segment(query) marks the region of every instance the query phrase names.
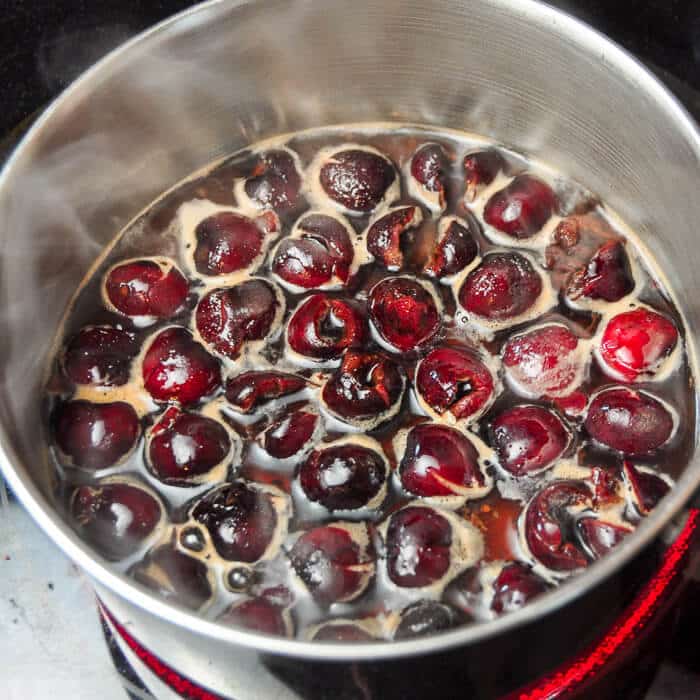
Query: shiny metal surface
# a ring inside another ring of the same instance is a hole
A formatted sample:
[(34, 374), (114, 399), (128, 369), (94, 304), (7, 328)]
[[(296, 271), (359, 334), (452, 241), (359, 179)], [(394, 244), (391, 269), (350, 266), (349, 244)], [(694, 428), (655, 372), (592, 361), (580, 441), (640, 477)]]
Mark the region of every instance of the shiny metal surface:
[(0, 182), (2, 373), (0, 392), (0, 463), (13, 489), (35, 519), (70, 556), (135, 616), (142, 609), (179, 627), (195, 646), (240, 645), (274, 654), (327, 659), (378, 659), (433, 652), (470, 644), (522, 625), (563, 606), (613, 573), (654, 538), (682, 508), (700, 482), (700, 463), (696, 457), (668, 498), (623, 546), (578, 578), (517, 613), (428, 639), (390, 644), (322, 645), (270, 638), (218, 625), (161, 600), (112, 570), (79, 539), (51, 506), (51, 476), (45, 472), (39, 414), (41, 371), (51, 337), (74, 290), (104, 245), (153, 197), (211, 159), (257, 139), (285, 131), (326, 124), (382, 120), (415, 122), (476, 131), (555, 166), (600, 194), (635, 229), (662, 266), (673, 273), (670, 285), (691, 329), (690, 354), (700, 322), (700, 249), (695, 228), (700, 218), (700, 137), (691, 119), (663, 87), (633, 59), (591, 29), (552, 8), (529, 0), (361, 0), (209, 2), (155, 28), (108, 56), (60, 97), (36, 124), (5, 167)]

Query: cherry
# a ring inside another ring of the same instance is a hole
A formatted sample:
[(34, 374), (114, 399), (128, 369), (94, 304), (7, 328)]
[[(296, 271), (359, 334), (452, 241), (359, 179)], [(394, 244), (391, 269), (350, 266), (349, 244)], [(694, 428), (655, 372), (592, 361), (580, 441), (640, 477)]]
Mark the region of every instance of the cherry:
[(576, 528), (579, 536), (593, 558), (597, 559), (603, 556), (616, 546), (628, 535), (633, 531), (632, 528), (609, 522), (593, 517), (585, 517), (578, 520), (576, 524)]
[(517, 252), (487, 254), (476, 269), (470, 272), (459, 292), (459, 303), (468, 311), (488, 320), (501, 321), (521, 315), (531, 308), (542, 292), (543, 286), (542, 279), (528, 259)]
[(330, 412), (345, 422), (358, 423), (376, 420), (380, 422), (399, 405), (404, 391), (404, 379), (400, 367), (394, 362), (381, 354), (347, 351), (338, 370), (328, 379), (322, 390), (322, 399)]
[(167, 260), (159, 261), (144, 259), (124, 262), (114, 267), (108, 272), (105, 282), (105, 293), (109, 301), (118, 312), (131, 317), (151, 317), (166, 319), (174, 315), (184, 304), (189, 290), (188, 282), (178, 269)]
[(291, 564), (315, 600), (322, 605), (330, 605), (336, 602), (346, 602), (355, 598), (367, 587), (368, 575), (373, 572), (373, 563), (364, 560), (359, 545), (354, 541), (347, 530), (330, 525), (315, 528), (303, 534), (295, 543), (290, 553)]
[(379, 494), (387, 479), (387, 468), (383, 458), (374, 450), (358, 445), (346, 443), (333, 445), (313, 451), (301, 467), (299, 473), (299, 483), (306, 496), (312, 501), (319, 503), (329, 510), (352, 510), (364, 507)]
[(466, 436), (458, 430), (437, 424), (423, 423), (412, 428), (408, 434), (405, 451), (399, 467), (402, 486), (409, 492), (422, 497), (462, 495), (473, 489), (484, 489), (485, 479), (479, 465), (479, 453)]
[(152, 434), (148, 447), (148, 461), (150, 469), (158, 479), (165, 483), (180, 485), (193, 485), (198, 482), (198, 478), (210, 471), (227, 457), (231, 449), (231, 442), (225, 428), (217, 421), (198, 414), (181, 412), (175, 406), (166, 411), (162, 418), (152, 429)]
[(403, 264), (404, 257), (401, 248), (401, 237), (407, 231), (418, 226), (422, 222), (423, 216), (419, 207), (411, 206), (406, 206), (394, 209), (383, 215), (371, 224), (368, 230), (366, 239), (367, 249), (376, 260), (391, 269), (399, 269)]
[(601, 246), (594, 254), (586, 265), (572, 274), (568, 281), (565, 294), (570, 300), (577, 300), (583, 297), (593, 300), (602, 300), (610, 302), (618, 301), (633, 291), (635, 284), (628, 257), (625, 251), (624, 243), (620, 241), (611, 241)]
[(575, 543), (572, 509), (581, 508), (590, 505), (591, 493), (583, 483), (570, 480), (552, 482), (536, 495), (527, 507), (524, 524), (526, 541), (532, 555), (546, 567), (555, 571), (567, 572), (582, 568), (587, 566), (587, 560), (583, 553)]
[(375, 638), (358, 625), (350, 623), (339, 623), (337, 624), (325, 624), (318, 628), (312, 637), (313, 641), (348, 642), (366, 642), (373, 641)]
[(290, 346), (296, 353), (314, 360), (325, 361), (339, 358), (347, 348), (362, 348), (368, 340), (367, 324), (364, 310), (357, 302), (331, 298), (321, 294), (314, 294), (304, 301), (294, 313), (287, 327), (287, 339)]
[(280, 223), (269, 216), (254, 220), (239, 213), (228, 211), (222, 211), (208, 217), (199, 223), (195, 230), (196, 246), (194, 253), (194, 261), (197, 271), (201, 274), (212, 276), (226, 275), (246, 269), (261, 255), (267, 233), (277, 231)]
[(621, 387), (602, 390), (590, 402), (585, 423), (585, 427), (592, 438), (598, 442), (620, 452), (630, 455), (644, 455), (652, 452), (664, 444), (670, 437), (673, 430), (673, 418), (661, 402), (649, 394)]
[(131, 360), (138, 352), (138, 347), (133, 334), (110, 326), (92, 326), (81, 329), (69, 342), (63, 354), (63, 369), (66, 376), (76, 384), (103, 386), (116, 386), (125, 384), (129, 381)]
[(452, 542), (452, 530), (449, 521), (435, 510), (427, 507), (408, 506), (393, 514), (389, 521), (386, 540), (388, 574), (392, 582), (398, 586), (412, 588), (428, 586), (440, 580), (448, 571), (450, 564), (450, 550)]
[(241, 351), (243, 344), (247, 341), (263, 340), (271, 331), (280, 307), (280, 302), (271, 284), (255, 277), (232, 287), (213, 290), (203, 297), (197, 306), (195, 314), (196, 327), (203, 340), (213, 347), (215, 351), (228, 358), (235, 359)]
[(192, 404), (215, 391), (219, 387), (221, 379), (219, 363), (200, 345), (194, 341), (188, 330), (178, 327), (170, 327), (160, 332), (150, 344), (143, 359), (142, 372), (144, 387), (157, 402), (177, 401), (183, 405)]
[(123, 402), (105, 403), (92, 403), (81, 399), (60, 404), (54, 411), (52, 417), (53, 432), (58, 449), (70, 458), (75, 466), (91, 470), (97, 470), (112, 466), (122, 460), (133, 449), (139, 436), (140, 429), (139, 418), (131, 405)]
[(527, 603), (547, 590), (546, 582), (534, 573), (530, 568), (519, 562), (513, 561), (505, 565), (493, 583), (493, 596), (490, 608), (498, 614), (512, 612), (521, 608)]
[(429, 343), (437, 334), (441, 327), (440, 314), (432, 294), (416, 280), (403, 277), (390, 277), (382, 280), (371, 289), (368, 304), (370, 318), (378, 334), (396, 352), (404, 353), (419, 349)]
[(593, 489), (593, 504), (596, 510), (604, 509), (622, 502), (621, 490), (621, 484), (617, 476), (608, 469), (598, 466), (594, 466), (591, 470), (591, 474), (587, 481)]
[(653, 375), (664, 359), (670, 355), (678, 341), (678, 332), (674, 324), (664, 316), (644, 308), (638, 308), (614, 316), (605, 327), (600, 344), (599, 355), (603, 363), (603, 368), (627, 382), (632, 382), (642, 374)]
[(354, 212), (363, 213), (369, 212), (376, 208), (383, 198), (387, 190), (396, 179), (396, 172), (391, 162), (385, 157), (371, 151), (356, 149), (336, 151), (320, 169), (320, 183), (324, 191), (333, 201)]
[(517, 176), (503, 189), (493, 194), (484, 207), (483, 218), (486, 223), (518, 240), (530, 238), (539, 231), (555, 211), (558, 205), (556, 196), (550, 187), (540, 179), (532, 175), (524, 174)]
[(226, 384), (225, 395), (228, 402), (243, 413), (250, 413), (272, 400), (290, 395), (300, 391), (306, 387), (306, 380), (302, 377), (296, 375), (273, 371), (249, 371), (237, 375), (227, 380)]
[(459, 620), (457, 611), (450, 606), (439, 602), (428, 600), (421, 600), (409, 605), (401, 611), (399, 623), (394, 633), (394, 640), (410, 639), (432, 635), (450, 629), (458, 624)]
[(304, 410), (298, 410), (275, 422), (265, 431), (263, 438), (263, 446), (266, 452), (273, 457), (280, 459), (285, 459), (300, 453), (312, 438), (318, 422), (318, 415)]
[(210, 492), (198, 502), (192, 511), (192, 517), (206, 527), (218, 554), (226, 560), (250, 563), (255, 562), (262, 558), (273, 539), (278, 523), (278, 517), (271, 499), (268, 494), (241, 481), (225, 484)]
[(274, 636), (288, 637), (288, 630), (284, 615), (284, 609), (263, 597), (248, 599), (233, 605), (219, 618), (220, 622), (234, 626), (241, 627)]
[(578, 352), (579, 341), (576, 335), (566, 327), (561, 325), (547, 325), (510, 338), (504, 346), (502, 357), (506, 376), (518, 391), (532, 398), (559, 396), (571, 393), (581, 379), (583, 360)]
[(268, 206), (276, 210), (286, 211), (296, 206), (301, 185), (301, 178), (297, 170), (295, 160), (289, 151), (281, 149), (273, 149), (258, 154), (253, 170), (245, 182), (244, 187), (247, 196), (261, 206)]
[(478, 255), (479, 249), (474, 235), (477, 225), (470, 216), (468, 223), (454, 218), (446, 218), (441, 220), (438, 227), (438, 239), (425, 268), (425, 273), (440, 279), (454, 275), (466, 268)]
[(506, 164), (504, 158), (498, 151), (491, 149), (479, 151), (468, 154), (464, 157), (463, 164), (466, 185), (465, 198), (468, 201), (473, 201), (476, 197), (478, 190), (482, 187), (491, 184), (499, 172), (506, 169)]
[(417, 150), (411, 159), (410, 168), (411, 175), (425, 191), (437, 194), (438, 205), (440, 209), (444, 209), (446, 202), (446, 192), (448, 173), (450, 165), (448, 157), (441, 145), (433, 143), (428, 143)]
[(458, 421), (476, 417), (494, 396), (494, 379), (488, 368), (469, 350), (447, 347), (433, 349), (420, 363), (416, 371), (415, 387), (421, 399), (440, 416), (448, 412)]
[(670, 489), (669, 484), (658, 475), (650, 471), (642, 471), (629, 461), (625, 460), (623, 464), (623, 473), (632, 493), (635, 505), (639, 513), (643, 516), (648, 515), (663, 497), (667, 494)]
[(81, 536), (108, 558), (114, 560), (121, 559), (135, 552), (145, 539), (151, 535), (161, 519), (162, 509), (158, 500), (142, 488), (126, 483), (112, 482), (91, 486), (85, 485), (76, 489), (71, 500), (71, 515), (78, 525)]

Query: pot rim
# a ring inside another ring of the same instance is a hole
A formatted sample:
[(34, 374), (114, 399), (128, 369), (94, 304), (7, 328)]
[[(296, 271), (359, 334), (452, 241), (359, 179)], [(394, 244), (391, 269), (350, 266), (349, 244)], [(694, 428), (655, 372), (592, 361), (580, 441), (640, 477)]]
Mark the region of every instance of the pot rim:
[[(15, 495), (46, 534), (79, 566), (92, 578), (111, 591), (144, 611), (204, 637), (273, 654), (329, 661), (351, 661), (393, 659), (444, 651), (483, 640), (535, 621), (575, 600), (587, 590), (603, 582), (654, 540), (689, 501), (700, 484), (700, 462), (696, 454), (673, 489), (654, 511), (621, 546), (575, 577), (575, 583), (567, 582), (519, 610), (493, 620), (465, 626), (427, 638), (391, 642), (349, 643), (322, 643), (280, 638), (230, 627), (205, 619), (195, 612), (167, 601), (127, 576), (117, 572), (71, 529), (27, 474), (23, 476), (20, 460), (13, 448), (5, 426), (0, 423), (0, 467)], [(630, 78), (654, 100), (660, 102), (673, 117), (674, 128), (682, 132), (700, 161), (700, 129), (678, 100), (640, 61), (598, 30), (563, 11), (537, 0), (490, 0), (544, 28), (556, 28), (605, 61), (611, 69)], [(0, 194), (8, 188), (13, 169), (32, 157), (32, 141), (37, 133), (51, 127), (52, 116), (75, 99), (91, 91), (93, 82), (99, 82), (103, 73), (115, 68), (126, 55), (150, 42), (156, 36), (185, 26), (190, 28), (210, 12), (226, 12), (266, 0), (210, 0), (170, 17), (134, 37), (110, 52), (81, 75), (52, 102), (16, 147), (0, 173)], [(697, 369), (692, 334), (688, 334), (687, 352), (692, 368)], [(699, 398), (696, 391), (695, 402), (698, 408)]]

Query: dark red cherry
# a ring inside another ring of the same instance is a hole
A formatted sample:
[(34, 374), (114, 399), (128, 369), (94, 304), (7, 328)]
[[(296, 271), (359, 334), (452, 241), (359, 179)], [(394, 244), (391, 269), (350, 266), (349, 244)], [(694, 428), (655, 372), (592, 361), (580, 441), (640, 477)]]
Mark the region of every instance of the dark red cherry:
[(594, 254), (586, 265), (573, 273), (568, 281), (566, 289), (566, 296), (574, 301), (582, 297), (594, 300), (602, 300), (610, 302), (616, 302), (631, 292), (635, 285), (628, 257), (626, 253), (624, 244), (620, 241), (611, 241), (601, 246)]
[(68, 343), (63, 356), (63, 368), (67, 377), (76, 384), (103, 386), (116, 386), (125, 384), (129, 380), (131, 360), (138, 352), (138, 345), (132, 333), (109, 326), (93, 326), (81, 329)]
[(247, 196), (261, 206), (268, 206), (274, 209), (283, 211), (294, 208), (297, 202), (301, 185), (301, 178), (297, 170), (295, 160), (291, 153), (286, 150), (274, 149), (257, 154), (256, 162), (250, 176), (246, 179), (244, 187)]
[(528, 259), (517, 253), (494, 253), (486, 256), (479, 266), (469, 274), (459, 292), (459, 303), (468, 311), (489, 320), (500, 321), (518, 316), (529, 310), (537, 300), (543, 289), (542, 279)]
[(458, 624), (459, 618), (457, 611), (450, 606), (436, 601), (422, 600), (411, 604), (401, 611), (399, 623), (394, 633), (394, 640), (410, 639), (432, 635), (452, 628)]
[(491, 398), (494, 391), (494, 379), (487, 367), (470, 351), (458, 348), (442, 347), (431, 351), (421, 362), (416, 373), (415, 386), (422, 399), (440, 416), (448, 412), (457, 420), (467, 419), (481, 411)]
[(383, 458), (373, 450), (359, 445), (347, 444), (334, 445), (313, 451), (299, 470), (299, 481), (302, 489), (310, 500), (319, 503), (329, 510), (351, 510), (363, 507), (378, 495), (387, 478), (387, 469)]
[(658, 475), (648, 471), (642, 471), (629, 461), (625, 460), (623, 467), (625, 477), (631, 489), (635, 505), (640, 514), (644, 516), (648, 515), (656, 506), (661, 499), (667, 494), (670, 489), (669, 484)]
[(300, 391), (306, 387), (306, 380), (302, 377), (296, 375), (272, 371), (252, 371), (239, 374), (227, 380), (225, 394), (228, 402), (244, 413), (252, 412), (272, 400), (290, 395)]
[(373, 641), (375, 638), (358, 625), (350, 623), (340, 623), (338, 624), (326, 624), (320, 627), (313, 635), (313, 641), (348, 642), (366, 642)]
[(222, 486), (210, 492), (198, 502), (192, 511), (192, 517), (207, 528), (217, 552), (226, 560), (253, 563), (261, 558), (272, 541), (279, 521), (270, 495), (239, 480)]
[(625, 537), (633, 532), (632, 528), (615, 523), (611, 523), (594, 517), (585, 517), (580, 519), (576, 522), (576, 526), (579, 536), (594, 559), (597, 559), (603, 556), (620, 543)]
[(371, 320), (378, 334), (397, 352), (404, 353), (419, 349), (429, 343), (439, 331), (441, 325), (440, 316), (435, 300), (430, 292), (417, 281), (402, 277), (390, 277), (383, 280), (374, 286), (370, 292), (368, 306)]
[(609, 370), (624, 381), (630, 382), (642, 375), (652, 375), (663, 360), (671, 354), (678, 341), (678, 332), (674, 324), (664, 316), (644, 308), (638, 308), (614, 316), (605, 327), (600, 344), (599, 353), (605, 369)]
[(468, 154), (464, 157), (463, 164), (466, 188), (465, 193), (465, 199), (470, 202), (474, 200), (479, 189), (490, 184), (499, 172), (505, 169), (506, 165), (505, 160), (498, 151), (491, 149), (479, 151)]
[(534, 557), (546, 567), (555, 571), (573, 571), (587, 566), (587, 559), (577, 544), (574, 531), (572, 509), (590, 506), (591, 496), (590, 490), (581, 482), (569, 481), (556, 481), (547, 486), (533, 498), (527, 508), (524, 525), (527, 544)]
[(338, 370), (328, 379), (322, 390), (322, 398), (329, 410), (338, 417), (348, 422), (367, 421), (376, 418), (379, 422), (383, 415), (390, 411), (402, 398), (404, 387), (403, 373), (396, 363), (381, 354), (347, 351)]
[(199, 273), (211, 276), (224, 275), (247, 269), (262, 253), (266, 235), (270, 232), (279, 230), (279, 222), (269, 217), (264, 217), (254, 220), (236, 212), (222, 211), (208, 217), (198, 224), (195, 231), (196, 243), (194, 254), (195, 267)]
[(92, 403), (81, 399), (61, 404), (53, 411), (52, 422), (55, 441), (60, 451), (71, 459), (74, 465), (91, 470), (99, 470), (116, 464), (132, 450), (139, 436), (140, 429), (139, 418), (131, 405), (123, 402), (107, 403)]
[(433, 143), (428, 143), (418, 149), (411, 159), (410, 170), (412, 176), (426, 191), (438, 194), (439, 208), (444, 208), (446, 201), (446, 187), (450, 165), (448, 157), (441, 145)]
[(589, 405), (585, 425), (588, 432), (594, 440), (613, 449), (629, 455), (641, 455), (648, 454), (660, 447), (669, 439), (673, 430), (673, 418), (661, 402), (649, 394), (621, 387), (603, 390), (594, 397)]
[(405, 451), (399, 467), (402, 486), (409, 492), (422, 497), (462, 495), (466, 490), (483, 488), (486, 483), (478, 461), (479, 453), (466, 436), (458, 430), (437, 424), (423, 423), (412, 428), (408, 434)]
[(542, 578), (538, 576), (528, 567), (518, 562), (509, 562), (502, 569), (493, 584), (493, 596), (490, 609), (499, 614), (512, 612), (521, 608), (527, 603), (547, 590), (547, 584)]
[(494, 419), (489, 427), (489, 433), (492, 445), (496, 450), (502, 467), (517, 477), (537, 472), (549, 466), (565, 452), (571, 441), (571, 434), (563, 422), (554, 412), (538, 406), (528, 405), (513, 407), (502, 412)]
[(219, 387), (221, 379), (219, 363), (199, 344), (194, 341), (191, 335), (185, 328), (171, 327), (160, 332), (151, 343), (147, 350), (142, 363), (142, 374), (145, 388), (157, 402), (176, 401), (183, 405), (192, 404), (215, 391)]
[(148, 460), (150, 468), (156, 477), (165, 483), (184, 485), (196, 484), (198, 479), (223, 461), (230, 452), (231, 443), (226, 429), (218, 421), (198, 414), (181, 412), (175, 407), (171, 407), (153, 428), (148, 448)]
[(540, 179), (531, 175), (524, 174), (517, 176), (503, 189), (493, 194), (484, 207), (483, 217), (486, 223), (516, 239), (527, 239), (538, 233), (557, 208), (558, 204), (556, 196), (550, 187)]
[(315, 600), (323, 605), (328, 605), (341, 601), (347, 601), (356, 597), (367, 584), (367, 574), (373, 572), (373, 564), (363, 559), (359, 546), (345, 529), (328, 525), (305, 532), (295, 543), (290, 553), (291, 564)]
[(369, 228), (366, 239), (367, 248), (377, 261), (390, 268), (397, 269), (402, 266), (404, 257), (401, 248), (401, 237), (406, 231), (419, 225), (423, 218), (420, 208), (413, 206), (407, 206), (394, 209), (377, 219)]
[(621, 484), (616, 474), (612, 472), (604, 467), (596, 466), (591, 468), (591, 475), (587, 480), (593, 491), (593, 505), (596, 510), (603, 509), (621, 503), (622, 499), (621, 490)]
[(284, 609), (265, 598), (260, 597), (248, 599), (233, 605), (219, 618), (220, 622), (230, 625), (270, 635), (288, 637), (288, 631), (284, 616)]
[(297, 410), (283, 418), (276, 421), (263, 433), (263, 446), (266, 452), (273, 457), (280, 459), (285, 459), (293, 456), (302, 451), (304, 447), (308, 445), (314, 433), (318, 420), (317, 414), (302, 410)]
[(425, 269), (426, 274), (439, 278), (451, 276), (461, 271), (471, 263), (478, 254), (479, 249), (473, 233), (477, 225), (470, 219), (468, 228), (455, 218), (441, 220), (438, 226), (438, 239)]
[(162, 266), (153, 260), (144, 259), (122, 263), (109, 270), (105, 283), (105, 292), (112, 305), (121, 313), (131, 317), (150, 316), (162, 319), (170, 318), (182, 307), (188, 294), (189, 286), (187, 281), (175, 266), (164, 260)]
[(92, 486), (84, 485), (75, 490), (71, 500), (71, 509), (72, 517), (78, 525), (80, 534), (102, 554), (111, 560), (117, 560), (134, 553), (145, 539), (151, 535), (161, 519), (162, 509), (157, 499), (148, 492), (132, 484), (112, 482)]
[(579, 340), (575, 334), (565, 326), (557, 325), (546, 325), (509, 339), (503, 349), (503, 365), (507, 376), (520, 391), (533, 398), (566, 394), (573, 391), (581, 376), (581, 365), (584, 360), (577, 352)]
[(232, 287), (213, 290), (203, 297), (197, 306), (195, 314), (196, 326), (203, 340), (210, 345), (219, 353), (233, 360), (237, 357), (246, 341), (255, 341), (264, 339), (270, 332), (280, 307), (280, 302), (271, 284), (263, 280), (254, 278)]
[(393, 514), (390, 519), (386, 537), (387, 565), (389, 577), (397, 586), (413, 588), (431, 585), (442, 578), (448, 571), (450, 564), (450, 550), (452, 542), (452, 530), (449, 521), (435, 510), (427, 507), (409, 506)]
[(333, 200), (344, 207), (355, 212), (369, 212), (376, 208), (396, 178), (395, 169), (388, 159), (373, 152), (357, 149), (350, 149), (335, 152), (320, 169), (320, 183), (325, 193)]
[(364, 308), (356, 301), (332, 298), (322, 294), (314, 294), (304, 301), (297, 309), (289, 322), (287, 329), (287, 337), (290, 347), (299, 355), (321, 361), (336, 359), (348, 348), (362, 348), (368, 341), (368, 331)]

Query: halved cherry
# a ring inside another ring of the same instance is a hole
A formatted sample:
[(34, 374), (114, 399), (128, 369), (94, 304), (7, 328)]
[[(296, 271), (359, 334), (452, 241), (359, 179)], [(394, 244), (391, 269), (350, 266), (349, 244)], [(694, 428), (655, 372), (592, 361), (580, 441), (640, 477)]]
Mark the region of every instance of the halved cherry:
[(139, 437), (140, 429), (139, 418), (131, 405), (125, 402), (103, 403), (92, 403), (81, 399), (60, 404), (52, 413), (52, 424), (55, 441), (60, 451), (71, 459), (74, 465), (89, 470), (97, 470), (112, 466), (122, 460), (130, 453)]
[(295, 159), (290, 151), (286, 149), (273, 149), (257, 154), (256, 161), (250, 176), (245, 180), (244, 188), (247, 196), (259, 205), (270, 207), (276, 210), (285, 211), (293, 208), (297, 205), (301, 183), (301, 177), (297, 169)]
[(455, 627), (460, 621), (460, 616), (457, 610), (446, 604), (430, 600), (421, 600), (409, 605), (401, 611), (398, 625), (394, 633), (394, 640), (418, 638), (438, 633)]
[(602, 519), (594, 517), (585, 517), (579, 519), (576, 523), (576, 529), (582, 541), (593, 558), (597, 559), (603, 556), (620, 543), (625, 537), (633, 532), (633, 528), (617, 523), (608, 522)]
[(423, 219), (422, 210), (414, 205), (395, 208), (384, 214), (371, 224), (366, 235), (366, 241), (367, 249), (375, 259), (390, 269), (399, 269), (403, 264), (404, 257), (401, 248), (401, 237), (407, 231), (420, 225)]
[(605, 369), (626, 382), (631, 382), (643, 375), (653, 375), (678, 344), (678, 332), (675, 325), (664, 316), (645, 308), (638, 308), (615, 316), (606, 325), (600, 342), (599, 355)]
[(547, 590), (547, 584), (542, 578), (534, 573), (530, 568), (519, 562), (514, 561), (508, 563), (503, 567), (493, 583), (493, 596), (490, 608), (498, 614), (512, 612), (521, 608), (527, 603)]
[(441, 219), (438, 225), (438, 238), (429, 260), (425, 268), (425, 273), (440, 279), (454, 275), (466, 268), (477, 257), (479, 250), (478, 245), (474, 236), (477, 225), (474, 219), (470, 215), (469, 219), (460, 220), (453, 217), (448, 217)]
[(595, 466), (591, 468), (591, 475), (586, 480), (593, 490), (593, 505), (596, 510), (603, 510), (622, 503), (623, 499), (622, 489), (622, 485), (616, 474), (609, 469), (599, 466)]
[(289, 636), (288, 624), (285, 619), (284, 608), (263, 597), (248, 599), (235, 603), (219, 617), (217, 621), (270, 635), (284, 637)]
[(142, 375), (145, 388), (155, 400), (160, 402), (177, 401), (183, 405), (192, 404), (215, 391), (219, 387), (221, 379), (219, 363), (199, 344), (194, 341), (191, 335), (186, 329), (179, 327), (170, 327), (160, 332), (151, 343), (146, 352), (142, 364)]
[(489, 430), (491, 442), (498, 454), (501, 466), (516, 477), (538, 472), (548, 467), (565, 452), (571, 441), (571, 434), (561, 419), (554, 412), (539, 406), (527, 405), (513, 407), (502, 412), (490, 423)]
[(433, 349), (420, 363), (416, 371), (415, 387), (421, 399), (434, 411), (439, 415), (450, 414), (457, 420), (465, 420), (475, 417), (488, 405), (494, 394), (494, 378), (484, 363), (471, 351), (464, 349), (447, 347)]
[(404, 353), (420, 349), (429, 343), (436, 335), (441, 327), (440, 314), (434, 297), (428, 289), (415, 280), (404, 277), (388, 277), (376, 284), (370, 291), (368, 306), (371, 321), (378, 334), (394, 351)]
[(505, 169), (506, 165), (504, 158), (499, 152), (493, 149), (487, 149), (470, 153), (465, 156), (463, 162), (466, 189), (465, 192), (465, 200), (469, 202), (473, 201), (476, 197), (477, 193), (481, 188), (491, 184), (499, 172)]
[(589, 405), (585, 425), (588, 432), (594, 440), (613, 449), (628, 455), (645, 455), (653, 452), (667, 442), (673, 431), (674, 423), (671, 415), (661, 402), (650, 394), (622, 387), (613, 387), (600, 392), (594, 397)]
[(649, 469), (642, 470), (626, 459), (623, 464), (623, 473), (626, 481), (630, 488), (635, 506), (640, 515), (645, 516), (651, 512), (670, 489), (669, 483)]
[(570, 300), (577, 300), (583, 297), (593, 300), (603, 300), (609, 302), (616, 302), (633, 291), (635, 284), (629, 261), (623, 241), (611, 241), (602, 245), (594, 254), (586, 265), (573, 273), (567, 283), (565, 294)]
[(288, 396), (302, 390), (307, 384), (306, 380), (301, 376), (275, 371), (249, 371), (237, 375), (227, 380), (225, 394), (227, 401), (238, 410), (244, 413), (250, 413), (267, 403), (275, 399)]
[(516, 239), (527, 239), (538, 233), (557, 208), (558, 204), (556, 195), (548, 184), (533, 175), (524, 174), (517, 176), (503, 189), (493, 194), (485, 205), (483, 215), (485, 222), (502, 232)]
[(413, 156), (410, 165), (410, 174), (425, 192), (434, 194), (436, 201), (436, 208), (444, 209), (446, 202), (446, 189), (449, 169), (450, 165), (448, 157), (443, 147), (435, 143), (428, 143), (418, 149)]
[(195, 314), (196, 327), (203, 340), (213, 347), (214, 351), (234, 360), (240, 353), (245, 342), (263, 340), (271, 331), (275, 320), (278, 316), (281, 303), (272, 284), (261, 279), (254, 278), (232, 287), (213, 290), (203, 297), (197, 306)]
[(348, 348), (360, 348), (366, 344), (368, 335), (366, 318), (364, 309), (358, 302), (334, 298), (321, 294), (314, 294), (304, 301), (294, 313), (287, 327), (287, 339), (290, 346), (299, 355), (321, 361), (336, 359)]
[(262, 444), (265, 451), (270, 455), (278, 459), (286, 459), (298, 454), (308, 446), (314, 434), (319, 418), (317, 414), (305, 410), (299, 409), (282, 418), (277, 420), (266, 429), (262, 437)]

